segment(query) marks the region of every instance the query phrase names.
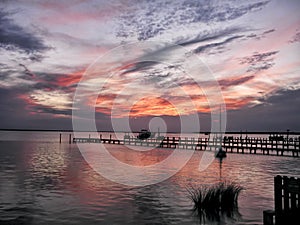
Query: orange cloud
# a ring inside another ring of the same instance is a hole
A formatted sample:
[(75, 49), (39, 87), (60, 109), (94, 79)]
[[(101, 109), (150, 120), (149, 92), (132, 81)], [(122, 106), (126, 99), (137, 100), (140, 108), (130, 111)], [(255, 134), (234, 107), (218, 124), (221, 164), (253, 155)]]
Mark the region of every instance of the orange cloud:
[(58, 80), (59, 85), (62, 86), (68, 86), (78, 83), (81, 79), (81, 78), (85, 71), (85, 69), (81, 69), (83, 70), (79, 70), (69, 74), (65, 76), (61, 76)]
[(227, 99), (225, 96), (225, 102), (227, 110), (229, 110), (238, 109), (250, 104), (252, 104), (250, 103), (256, 99), (257, 98), (253, 97), (248, 96), (250, 97), (238, 98), (239, 99), (235, 98), (231, 98), (227, 97)]
[(136, 117), (152, 115), (153, 116), (159, 116), (164, 115), (173, 116), (177, 116), (180, 114), (179, 113), (175, 107), (168, 101), (162, 98), (158, 97), (147, 97), (149, 98), (144, 98), (140, 100), (136, 103), (133, 106), (130, 111), (130, 117)]

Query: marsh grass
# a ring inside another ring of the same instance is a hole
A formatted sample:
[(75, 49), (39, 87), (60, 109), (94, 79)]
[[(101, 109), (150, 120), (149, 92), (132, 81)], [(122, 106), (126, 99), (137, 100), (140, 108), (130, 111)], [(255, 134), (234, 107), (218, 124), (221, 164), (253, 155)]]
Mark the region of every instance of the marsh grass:
[(191, 199), (194, 204), (193, 208), (193, 212), (199, 217), (200, 221), (205, 220), (216, 221), (220, 221), (220, 218), (225, 215), (230, 218), (234, 218), (235, 216), (239, 216), (238, 209), (238, 197), (243, 188), (239, 185), (232, 183), (223, 182), (216, 185), (209, 187), (204, 187), (196, 188), (192, 187), (188, 189), (190, 199)]

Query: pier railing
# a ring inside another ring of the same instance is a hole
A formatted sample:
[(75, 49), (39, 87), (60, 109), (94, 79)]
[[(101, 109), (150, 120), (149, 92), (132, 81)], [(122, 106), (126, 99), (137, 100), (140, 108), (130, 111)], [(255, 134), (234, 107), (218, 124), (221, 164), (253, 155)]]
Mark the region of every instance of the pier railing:
[(110, 138), (102, 138), (102, 136), (99, 138), (73, 138), (73, 142), (80, 143), (97, 143), (112, 144), (129, 145), (153, 147), (167, 148), (190, 149), (204, 151), (206, 150), (211, 151), (222, 146), (223, 150), (230, 153), (253, 154), (271, 155), (284, 156), (288, 156), (299, 157), (300, 149), (300, 137), (288, 138), (277, 137), (261, 138), (246, 137), (244, 138), (240, 137), (226, 136), (220, 140), (220, 137), (206, 138), (191, 138), (169, 137), (150, 138), (142, 140), (127, 135), (122, 139), (113, 139), (110, 135)]

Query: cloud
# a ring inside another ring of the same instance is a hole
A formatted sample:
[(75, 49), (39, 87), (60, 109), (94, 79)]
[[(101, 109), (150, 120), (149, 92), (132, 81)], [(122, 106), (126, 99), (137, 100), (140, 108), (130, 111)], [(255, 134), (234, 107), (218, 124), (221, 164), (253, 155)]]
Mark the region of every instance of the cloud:
[[(268, 105), (276, 107), (281, 110), (287, 110), (284, 108), (292, 108), (296, 111), (299, 111), (300, 99), (300, 89), (282, 89), (266, 97), (259, 99), (262, 103), (264, 106)], [(282, 107), (283, 102), (286, 106), (287, 107)]]
[(140, 61), (142, 62), (138, 62), (133, 64), (127, 65), (125, 71), (124, 70), (121, 74), (123, 75), (129, 73), (138, 72), (146, 70), (150, 68), (154, 65), (158, 64), (160, 62), (148, 61)]
[(237, 110), (231, 110), (227, 111), (228, 118), (227, 121), (228, 126), (228, 130), (241, 130), (241, 129), (250, 131), (285, 131), (289, 129), (293, 131), (299, 131), (300, 123), (299, 104), (300, 106), (300, 88), (295, 90), (280, 90), (275, 93), (269, 97), (260, 99), (262, 104), (251, 107), (247, 107), (241, 108)]
[(232, 86), (240, 85), (247, 82), (248, 81), (252, 80), (255, 77), (253, 76), (243, 76), (245, 77), (240, 77), (228, 78), (222, 79), (218, 81), (220, 85), (224, 88), (226, 88)]
[[(77, 76), (72, 79), (70, 77), (75, 74), (67, 74), (32, 71), (24, 64), (19, 64), (19, 67), (23, 68), (24, 72), (17, 70), (18, 71), (10, 70), (1, 70), (2, 83), (0, 79), (0, 84), (2, 88), (7, 87), (2, 90), (7, 90), (12, 96), (13, 90), (15, 93), (12, 98), (14, 99), (19, 99), (26, 104), (26, 109), (28, 113), (49, 113), (54, 115), (52, 116), (63, 115), (70, 115), (71, 110), (72, 106), (72, 98), (76, 87), (74, 86), (73, 82), (74, 78), (77, 82)], [(1, 85), (1, 83), (6, 84), (10, 85)], [(13, 100), (12, 100), (11, 104), (13, 105)]]
[(40, 105), (37, 105), (33, 107), (34, 111), (40, 113), (48, 113), (53, 115), (53, 116), (57, 115), (61, 115), (70, 116), (72, 115), (72, 111), (69, 109), (56, 109), (49, 107), (44, 106), (44, 107)]
[(25, 65), (20, 63), (19, 65), (25, 69), (25, 74), (32, 78), (35, 78), (37, 76), (29, 70)]
[(300, 42), (300, 31), (298, 31), (289, 42), (289, 43), (293, 43)]
[[(22, 83), (17, 83), (13, 86), (21, 87), (22, 86), (27, 86), (31, 90), (37, 90), (52, 91), (59, 90), (65, 93), (73, 93), (85, 70), (85, 68), (80, 67), (76, 69), (67, 67), (64, 69), (68, 70), (73, 69), (74, 72), (66, 73), (51, 72), (33, 71), (25, 65), (20, 63), (19, 67), (23, 68), (23, 72), (18, 70), (16, 71), (7, 70), (4, 74), (4, 70), (1, 71), (7, 79), (12, 76), (12, 72), (18, 73), (18, 78), (21, 79), (26, 80), (31, 83), (25, 85)], [(1, 69), (1, 64), (0, 67)]]
[(226, 37), (226, 36), (230, 36), (236, 33), (242, 32), (244, 29), (237, 27), (231, 27), (233, 28), (229, 28), (220, 30), (213, 32), (206, 33), (202, 33), (198, 35), (194, 38), (182, 38), (182, 39), (177, 41), (176, 44), (180, 45), (181, 46), (186, 46), (196, 44), (196, 43), (210, 41), (215, 40)]
[(262, 33), (265, 34), (263, 35), (275, 32), (275, 29), (272, 29), (268, 30)]
[(236, 19), (250, 12), (257, 10), (259, 10), (266, 5), (270, 1), (263, 1), (252, 3), (234, 4), (230, 2), (223, 2), (214, 3), (203, 1), (185, 0), (187, 1), (172, 1), (171, 3), (168, 1), (140, 1), (132, 6), (132, 7), (121, 16), (116, 36), (124, 38), (131, 37), (135, 37), (139, 40), (146, 40), (167, 32), (177, 26), (182, 26), (183, 28), (192, 24), (218, 22), (228, 21)]
[[(147, 97), (149, 98), (145, 98), (141, 99), (133, 105), (133, 106), (130, 110), (130, 116), (136, 117), (143, 116), (151, 115), (154, 116), (159, 116), (163, 115), (176, 116), (179, 114), (176, 109), (168, 100), (160, 98), (161, 97)], [(151, 104), (148, 103), (151, 102)]]
[(72, 125), (71, 120), (64, 115), (70, 115), (71, 111), (61, 110), (54, 110), (46, 107), (42, 107), (38, 105), (34, 105), (25, 98), (22, 97), (24, 91), (27, 90), (19, 89), (6, 89), (0, 87), (0, 108), (1, 106), (0, 115), (1, 121), (0, 128), (33, 129), (71, 129)]
[(226, 40), (219, 42), (212, 43), (198, 47), (194, 50), (192, 51), (197, 54), (202, 53), (206, 51), (211, 49), (218, 48), (219, 50), (225, 46), (223, 45), (225, 45), (231, 42), (236, 39), (242, 38), (244, 36), (242, 35), (237, 35), (239, 36), (234, 36), (226, 39)]
[[(0, 9), (0, 47), (10, 51), (20, 51), (20, 50), (28, 54), (36, 53), (40, 53), (50, 48), (46, 46), (41, 38), (38, 37), (34, 34), (22, 27), (14, 23), (15, 22), (11, 19), (9, 17), (10, 14)], [(31, 56), (34, 57), (31, 59), (35, 60), (35, 56)]]
[(259, 72), (263, 70), (266, 70), (270, 68), (274, 65), (274, 56), (280, 51), (270, 51), (272, 52), (259, 53), (257, 52), (253, 53), (253, 55), (245, 57), (241, 59), (240, 60), (240, 64), (245, 64), (249, 66), (247, 72)]

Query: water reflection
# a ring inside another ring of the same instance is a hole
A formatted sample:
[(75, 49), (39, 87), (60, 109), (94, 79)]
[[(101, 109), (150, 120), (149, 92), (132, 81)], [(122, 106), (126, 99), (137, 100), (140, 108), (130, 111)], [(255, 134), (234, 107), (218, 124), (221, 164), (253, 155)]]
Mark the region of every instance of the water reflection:
[(226, 224), (225, 222), (231, 221), (231, 225), (235, 221), (241, 220), (241, 214), (239, 213), (238, 202), (238, 198), (240, 193), (243, 189), (243, 187), (235, 182), (226, 180), (222, 178), (222, 168), (223, 158), (216, 158), (215, 161), (217, 161), (219, 165), (219, 181), (213, 185), (202, 185), (198, 187), (191, 186), (187, 188), (190, 198), (193, 203), (193, 215), (199, 220), (199, 224)]
[[(152, 185), (137, 190), (137, 191), (134, 196), (134, 200), (137, 207), (138, 212), (135, 219), (139, 221), (143, 220), (150, 224), (170, 224), (170, 219), (168, 215), (172, 212), (171, 205), (167, 204), (162, 197), (160, 192), (156, 185)], [(153, 215), (155, 215), (155, 219), (154, 220)]]
[(220, 161), (219, 162), (219, 179), (221, 183), (222, 180), (222, 168), (223, 158), (217, 158), (216, 160)]
[(35, 189), (41, 190), (45, 190), (58, 189), (62, 183), (61, 178), (65, 177), (66, 167), (68, 166), (67, 153), (63, 152), (66, 150), (63, 148), (50, 148), (46, 143), (45, 145), (41, 145), (36, 149), (33, 152), (29, 160), (29, 164), (30, 174), (28, 175), (33, 176), (29, 180), (35, 183), (31, 186)]
[[(87, 224), (199, 224), (198, 220), (192, 216), (191, 211), (193, 205), (189, 198), (186, 188), (191, 185), (196, 186), (204, 185), (208, 186), (225, 181), (234, 181), (245, 188), (239, 198), (239, 210), (241, 217), (235, 215), (228, 219), (227, 215), (214, 222), (216, 224), (262, 224), (262, 211), (273, 207), (273, 177), (277, 175), (297, 176), (300, 172), (299, 159), (280, 157), (228, 154), (226, 159), (220, 161), (216, 160), (203, 172), (198, 171), (199, 161), (204, 152), (195, 152), (188, 164), (174, 176), (158, 184), (139, 188), (134, 188), (117, 184), (110, 181), (97, 174), (83, 159), (76, 146), (71, 144), (20, 142), (9, 142), (1, 141), (0, 146), (0, 224), (58, 224), (62, 225)], [(170, 153), (166, 150), (157, 150), (150, 152), (128, 152), (125, 146), (110, 146), (110, 150), (114, 156), (124, 162), (134, 165), (148, 165), (164, 159)], [(212, 224), (206, 220), (205, 224)]]

